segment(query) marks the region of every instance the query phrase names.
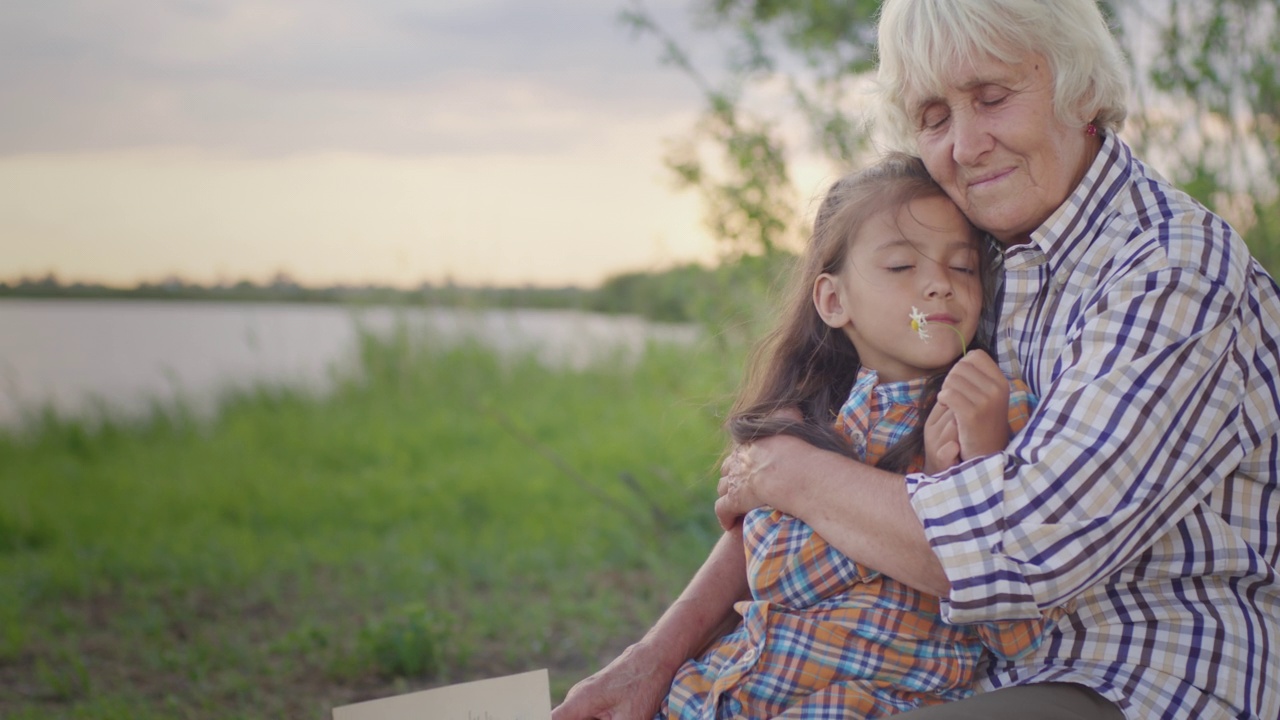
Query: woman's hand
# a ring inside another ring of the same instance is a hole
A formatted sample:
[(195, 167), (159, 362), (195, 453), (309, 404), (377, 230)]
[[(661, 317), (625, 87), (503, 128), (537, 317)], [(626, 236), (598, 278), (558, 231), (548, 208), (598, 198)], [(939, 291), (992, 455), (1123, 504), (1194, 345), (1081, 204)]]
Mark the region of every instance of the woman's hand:
[(690, 583), (644, 637), (600, 671), (576, 684), (552, 714), (552, 720), (586, 720), (593, 717), (620, 720), (651, 720), (666, 697), (673, 679), (686, 659), (696, 656), (742, 619), (733, 610), (735, 602), (749, 597), (742, 535), (739, 530), (724, 533)]
[[(926, 462), (942, 463), (951, 452), (948, 444), (953, 441), (958, 444), (958, 455), (951, 463), (1002, 452), (1007, 446), (1010, 436), (1008, 421), (1010, 384), (992, 358), (983, 351), (971, 351), (961, 358), (948, 374), (938, 395), (937, 404), (926, 423)], [(931, 431), (936, 442), (941, 442), (933, 452), (928, 451)], [(952, 422), (955, 426), (954, 433), (947, 427)], [(934, 468), (935, 472), (951, 465)]]
[(778, 507), (777, 500), (772, 493), (774, 488), (782, 486), (791, 478), (804, 471), (805, 460), (815, 453), (824, 452), (799, 439), (788, 435), (777, 435), (760, 439), (747, 444), (736, 446), (722, 465), (715, 511), (721, 526), (726, 530), (733, 528), (748, 511), (765, 505)]
[(751, 455), (754, 444), (736, 445), (721, 465), (721, 476), (717, 486), (718, 497), (715, 504), (715, 511), (717, 518), (723, 529), (729, 530), (736, 526), (747, 512), (763, 504), (756, 495), (752, 479), (753, 464)]
[(655, 671), (659, 663), (648, 658), (642, 643), (630, 647), (603, 669), (577, 683), (569, 690), (563, 703), (552, 711), (552, 720), (651, 720), (657, 712), (670, 687), (671, 677)]

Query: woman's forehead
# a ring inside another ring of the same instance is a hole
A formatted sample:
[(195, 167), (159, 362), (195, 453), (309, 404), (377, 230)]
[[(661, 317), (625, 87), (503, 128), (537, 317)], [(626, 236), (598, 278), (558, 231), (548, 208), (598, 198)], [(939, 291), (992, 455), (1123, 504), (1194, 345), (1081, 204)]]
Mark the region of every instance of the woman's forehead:
[(930, 102), (958, 92), (966, 92), (990, 83), (1006, 84), (1017, 81), (1029, 72), (1037, 55), (1029, 51), (1007, 50), (1003, 52), (981, 49), (966, 50), (956, 47), (937, 62), (912, 62), (904, 75), (903, 97), (906, 108), (910, 111)]
[(924, 71), (920, 77), (910, 78), (909, 85), (901, 96), (908, 113), (914, 113), (935, 101), (945, 100), (947, 96), (972, 92), (989, 85), (1015, 86), (1033, 70), (1036, 54), (1029, 53), (1013, 56), (1000, 56), (990, 53), (984, 53), (976, 56), (966, 56), (952, 60), (941, 69)]

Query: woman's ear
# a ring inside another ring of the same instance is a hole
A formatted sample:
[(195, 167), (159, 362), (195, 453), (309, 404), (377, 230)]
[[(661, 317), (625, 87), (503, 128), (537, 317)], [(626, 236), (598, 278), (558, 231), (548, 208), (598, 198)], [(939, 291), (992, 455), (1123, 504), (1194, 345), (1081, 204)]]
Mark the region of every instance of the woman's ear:
[(828, 273), (823, 273), (816, 279), (813, 290), (813, 299), (816, 310), (824, 323), (833, 328), (841, 328), (850, 323), (851, 319), (845, 309), (843, 300), (840, 295), (839, 279)]

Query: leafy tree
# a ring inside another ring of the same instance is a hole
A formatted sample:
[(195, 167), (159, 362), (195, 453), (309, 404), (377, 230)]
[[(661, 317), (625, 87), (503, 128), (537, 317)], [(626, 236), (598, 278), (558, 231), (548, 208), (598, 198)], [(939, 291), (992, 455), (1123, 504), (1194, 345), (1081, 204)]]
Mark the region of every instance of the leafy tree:
[[(706, 103), (698, 124), (674, 142), (667, 161), (681, 183), (702, 193), (712, 231), (724, 241), (727, 258), (778, 253), (796, 241), (801, 212), (789, 168), (800, 154), (818, 154), (841, 168), (856, 163), (867, 149), (869, 138), (859, 89), (874, 64), (874, 36), (879, 0), (691, 0), (690, 11), (698, 30), (730, 41), (715, 82), (638, 0), (631, 0), (621, 19), (640, 34), (656, 37), (663, 45), (663, 59), (688, 75), (702, 92)], [(1262, 258), (1280, 257), (1275, 208), (1280, 162), (1280, 80), (1275, 59), (1280, 56), (1277, 0), (1102, 0), (1123, 46), (1132, 59), (1134, 102), (1125, 135), (1151, 163), (1245, 231)]]
[(1121, 37), (1133, 61), (1138, 109), (1130, 123), (1134, 142), (1152, 160), (1160, 163), (1183, 188), (1220, 212), (1245, 233), (1258, 256), (1265, 261), (1280, 255), (1280, 230), (1275, 211), (1280, 163), (1280, 32), (1280, 8), (1275, 0), (1165, 0), (1155, 3), (1132, 0), (1111, 0), (1112, 14), (1120, 20)]
[[(708, 221), (715, 235), (726, 243), (729, 256), (755, 253), (770, 255), (785, 248), (800, 214), (787, 165), (795, 147), (810, 141), (836, 162), (852, 163), (866, 142), (856, 115), (848, 109), (859, 77), (873, 66), (875, 0), (700, 0), (695, 7), (700, 28), (710, 32), (729, 32), (736, 40), (728, 51), (724, 76), (717, 84), (691, 62), (689, 55), (651, 15), (640, 0), (636, 0), (621, 16), (636, 32), (656, 36), (663, 44), (663, 60), (687, 74), (703, 94), (707, 106), (692, 133), (676, 142), (666, 161), (684, 185), (700, 189), (708, 206)], [(784, 112), (771, 114), (764, 107), (782, 107)]]

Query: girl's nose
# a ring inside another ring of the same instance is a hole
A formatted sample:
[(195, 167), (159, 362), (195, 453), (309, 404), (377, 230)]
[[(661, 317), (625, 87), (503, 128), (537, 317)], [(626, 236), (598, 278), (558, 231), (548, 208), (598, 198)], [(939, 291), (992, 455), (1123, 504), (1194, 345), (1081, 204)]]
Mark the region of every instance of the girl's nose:
[(929, 267), (924, 276), (924, 293), (927, 298), (950, 297), (954, 295), (954, 285), (948, 268), (939, 263), (933, 262), (927, 262)]
[(954, 289), (949, 285), (938, 284), (929, 287), (926, 292), (926, 296), (932, 298), (941, 297), (948, 298), (954, 296)]

